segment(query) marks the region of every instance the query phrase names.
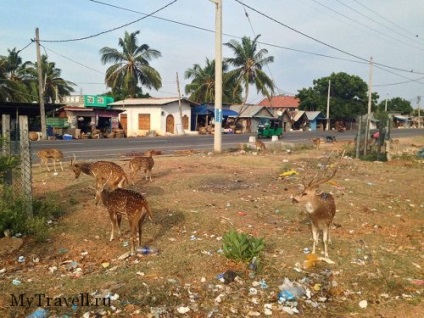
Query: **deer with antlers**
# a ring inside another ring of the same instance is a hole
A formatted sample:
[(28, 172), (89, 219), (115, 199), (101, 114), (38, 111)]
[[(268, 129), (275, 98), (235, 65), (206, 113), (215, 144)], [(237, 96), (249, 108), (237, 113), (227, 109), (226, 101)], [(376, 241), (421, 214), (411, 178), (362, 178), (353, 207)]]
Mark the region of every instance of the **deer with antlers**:
[[(137, 231), (138, 233), (138, 239), (139, 245), (141, 244), (142, 228), (144, 221), (147, 216), (152, 220), (152, 213), (146, 198), (140, 193), (127, 189), (118, 188), (112, 191), (105, 190), (105, 186), (109, 180), (106, 180), (96, 191), (96, 196), (100, 197), (103, 204), (106, 208), (108, 212), (112, 226), (110, 241), (114, 240), (115, 232), (117, 231), (121, 234), (120, 228), (122, 216), (123, 215), (128, 218), (131, 235), (131, 254), (134, 255), (135, 250)], [(109, 176), (112, 177), (112, 171)]]
[(63, 152), (58, 149), (54, 148), (46, 148), (38, 151), (37, 154), (41, 161), (40, 164), (40, 170), (42, 169), (42, 165), (45, 164), (47, 168), (48, 172), (50, 169), (48, 165), (49, 159), (52, 159), (54, 167), (54, 172), (57, 173), (56, 170), (56, 162), (59, 162), (62, 172), (63, 170), (62, 162), (64, 155), (63, 157)]
[(320, 178), (317, 173), (307, 185), (304, 181), (302, 183), (303, 187), (303, 191), (298, 195), (292, 198), (294, 203), (303, 203), (310, 218), (312, 226), (313, 246), (312, 253), (315, 253), (319, 238), (319, 231), (323, 230), (324, 255), (328, 258), (328, 243), (331, 242), (330, 235), (330, 227), (336, 212), (336, 207), (334, 198), (331, 193), (319, 191), (319, 185), (326, 183), (334, 177), (337, 171), (336, 167), (332, 173), (326, 176), (328, 168), (328, 161)]
[(128, 178), (125, 172), (122, 167), (117, 164), (113, 162), (106, 161), (88, 162), (77, 163), (75, 156), (71, 162), (71, 166), (77, 180), (81, 174), (81, 173), (95, 177), (96, 183), (96, 189), (95, 204), (97, 205), (100, 199), (97, 191), (102, 185), (106, 181), (107, 186), (108, 184), (109, 189), (113, 190), (117, 188), (121, 188), (127, 184), (128, 184)]
[(134, 184), (134, 180), (137, 173), (142, 169), (144, 170), (146, 181), (149, 177), (150, 181), (152, 181), (151, 174), (152, 176), (152, 170), (154, 166), (154, 160), (152, 156), (154, 150), (150, 150), (145, 153), (145, 156), (137, 156), (130, 160), (129, 164), (130, 174), (130, 179), (131, 179), (133, 184)]

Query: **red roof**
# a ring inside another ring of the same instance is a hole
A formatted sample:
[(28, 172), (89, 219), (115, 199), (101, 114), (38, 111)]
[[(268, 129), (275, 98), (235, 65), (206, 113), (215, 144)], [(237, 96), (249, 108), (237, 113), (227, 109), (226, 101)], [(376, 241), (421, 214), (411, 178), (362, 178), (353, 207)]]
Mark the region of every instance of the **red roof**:
[(299, 105), (299, 99), (293, 96), (283, 95), (278, 95), (280, 96), (275, 96), (268, 100), (268, 98), (264, 98), (259, 104), (259, 105), (268, 107), (287, 108), (297, 108)]

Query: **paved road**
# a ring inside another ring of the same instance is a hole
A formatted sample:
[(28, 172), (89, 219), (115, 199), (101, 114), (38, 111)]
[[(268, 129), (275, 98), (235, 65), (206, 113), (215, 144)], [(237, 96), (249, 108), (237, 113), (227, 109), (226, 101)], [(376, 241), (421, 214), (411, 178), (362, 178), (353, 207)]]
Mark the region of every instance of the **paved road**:
[[(213, 151), (214, 147), (214, 135), (185, 135), (183, 136), (155, 137), (147, 137), (116, 139), (90, 139), (65, 141), (61, 140), (31, 142), (31, 151), (34, 164), (39, 162), (36, 152), (41, 148), (52, 147), (60, 149), (64, 152), (65, 160), (70, 160), (74, 153), (78, 160), (116, 160), (126, 154), (143, 152), (149, 149), (161, 150), (165, 154), (171, 154), (178, 150), (186, 150), (190, 149), (208, 151)], [(310, 131), (306, 132), (298, 131), (285, 133), (281, 141), (293, 143), (311, 143), (311, 139), (317, 137), (324, 137), (328, 135), (336, 136), (337, 140), (353, 140), (357, 132), (352, 130), (341, 133), (335, 132), (328, 133), (321, 131)], [(222, 137), (222, 149), (239, 148), (240, 143), (247, 143), (250, 136), (254, 136), (257, 134), (224, 134)], [(393, 129), (391, 133), (391, 138), (398, 138), (411, 136), (424, 135), (424, 129)], [(271, 142), (271, 139), (264, 139), (265, 142)]]

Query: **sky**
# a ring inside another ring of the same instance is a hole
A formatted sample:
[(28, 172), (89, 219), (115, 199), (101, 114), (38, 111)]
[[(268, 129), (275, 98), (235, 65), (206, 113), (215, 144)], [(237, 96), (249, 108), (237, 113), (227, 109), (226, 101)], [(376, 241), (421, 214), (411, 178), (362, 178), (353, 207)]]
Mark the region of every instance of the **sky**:
[[(358, 76), (372, 87), (372, 92), (378, 93), (381, 101), (398, 97), (408, 100), (414, 108), (424, 103), (419, 97), (424, 95), (424, 1), (420, 0), (222, 0), (222, 42), (226, 43), (233, 39), (239, 41), (244, 35), (253, 38), (259, 34), (259, 49), (266, 49), (275, 61), (262, 69), (274, 80), (277, 94), (296, 95), (300, 89), (313, 87), (313, 81), (340, 72)], [(162, 88), (157, 91), (142, 89), (154, 97), (178, 97), (177, 73), (181, 94), (185, 96), (184, 88), (191, 80), (183, 78), (185, 71), (197, 63), (204, 68), (206, 58), (215, 59), (216, 6), (212, 0), (74, 0), (70, 1), (44, 0), (0, 0), (0, 55), (8, 55), (8, 49), (16, 48), (24, 61), (36, 61), (35, 29), (39, 28), (41, 52), (62, 71), (62, 77), (77, 84), (75, 94), (101, 94), (108, 90), (104, 83), (105, 73), (110, 64), (101, 64), (99, 49), (104, 47), (119, 48), (119, 39), (124, 37), (125, 31), (131, 33), (139, 30), (138, 45), (146, 44), (162, 53), (162, 57), (149, 62), (162, 76)], [(264, 97), (252, 87), (249, 92), (248, 103), (259, 103)], [(232, 57), (232, 51), (223, 44), (222, 57)]]

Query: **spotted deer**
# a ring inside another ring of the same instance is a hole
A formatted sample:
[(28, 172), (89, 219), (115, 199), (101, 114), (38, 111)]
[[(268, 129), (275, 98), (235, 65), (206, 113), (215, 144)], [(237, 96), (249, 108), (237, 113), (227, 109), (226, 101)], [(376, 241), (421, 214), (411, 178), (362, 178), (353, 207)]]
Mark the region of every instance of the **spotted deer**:
[(323, 230), (324, 256), (328, 258), (328, 242), (331, 242), (330, 235), (330, 227), (336, 212), (335, 200), (331, 193), (319, 191), (319, 185), (327, 182), (333, 178), (337, 172), (337, 168), (328, 176), (326, 176), (328, 166), (328, 162), (321, 177), (318, 177), (318, 172), (307, 185), (302, 181), (303, 190), (300, 194), (292, 198), (294, 203), (300, 203), (304, 204), (307, 212), (311, 220), (312, 227), (313, 245), (312, 253), (315, 253), (316, 245), (318, 244), (319, 236), (319, 231)]
[(110, 241), (114, 240), (116, 230), (121, 234), (120, 226), (123, 214), (128, 219), (131, 236), (131, 254), (134, 256), (137, 237), (138, 232), (138, 244), (141, 246), (142, 226), (147, 215), (151, 221), (152, 219), (152, 213), (146, 198), (141, 194), (132, 190), (119, 188), (111, 191), (105, 189), (106, 182), (96, 189), (96, 196), (100, 197), (102, 202), (109, 214), (112, 227)]
[(50, 169), (48, 165), (49, 159), (52, 159), (54, 167), (54, 171), (56, 174), (56, 162), (59, 162), (62, 172), (63, 170), (62, 162), (64, 155), (63, 157), (63, 152), (58, 149), (54, 148), (45, 148), (38, 151), (37, 154), (41, 161), (40, 164), (40, 170), (42, 170), (42, 165), (45, 164), (47, 168), (48, 172)]
[(71, 162), (71, 166), (77, 180), (81, 174), (81, 173), (92, 176), (96, 179), (96, 189), (95, 204), (97, 205), (100, 199), (100, 198), (97, 192), (97, 189), (101, 188), (105, 181), (109, 189), (113, 190), (117, 188), (121, 188), (128, 184), (128, 178), (125, 172), (122, 167), (117, 164), (113, 162), (106, 161), (88, 162), (77, 163), (75, 156)]
[(316, 149), (316, 150), (320, 150), (319, 149), (321, 143), (321, 139), (319, 138), (316, 138), (312, 139), (312, 141)]
[(152, 176), (152, 170), (154, 166), (154, 160), (152, 156), (154, 150), (150, 150), (145, 153), (145, 156), (137, 156), (131, 159), (129, 163), (130, 175), (130, 180), (131, 178), (133, 185), (134, 183), (135, 177), (138, 172), (142, 169), (144, 170), (146, 181), (149, 177), (150, 181), (152, 181), (151, 174)]
[(264, 151), (266, 148), (265, 143), (260, 140), (257, 139), (255, 142), (256, 151), (257, 150)]

